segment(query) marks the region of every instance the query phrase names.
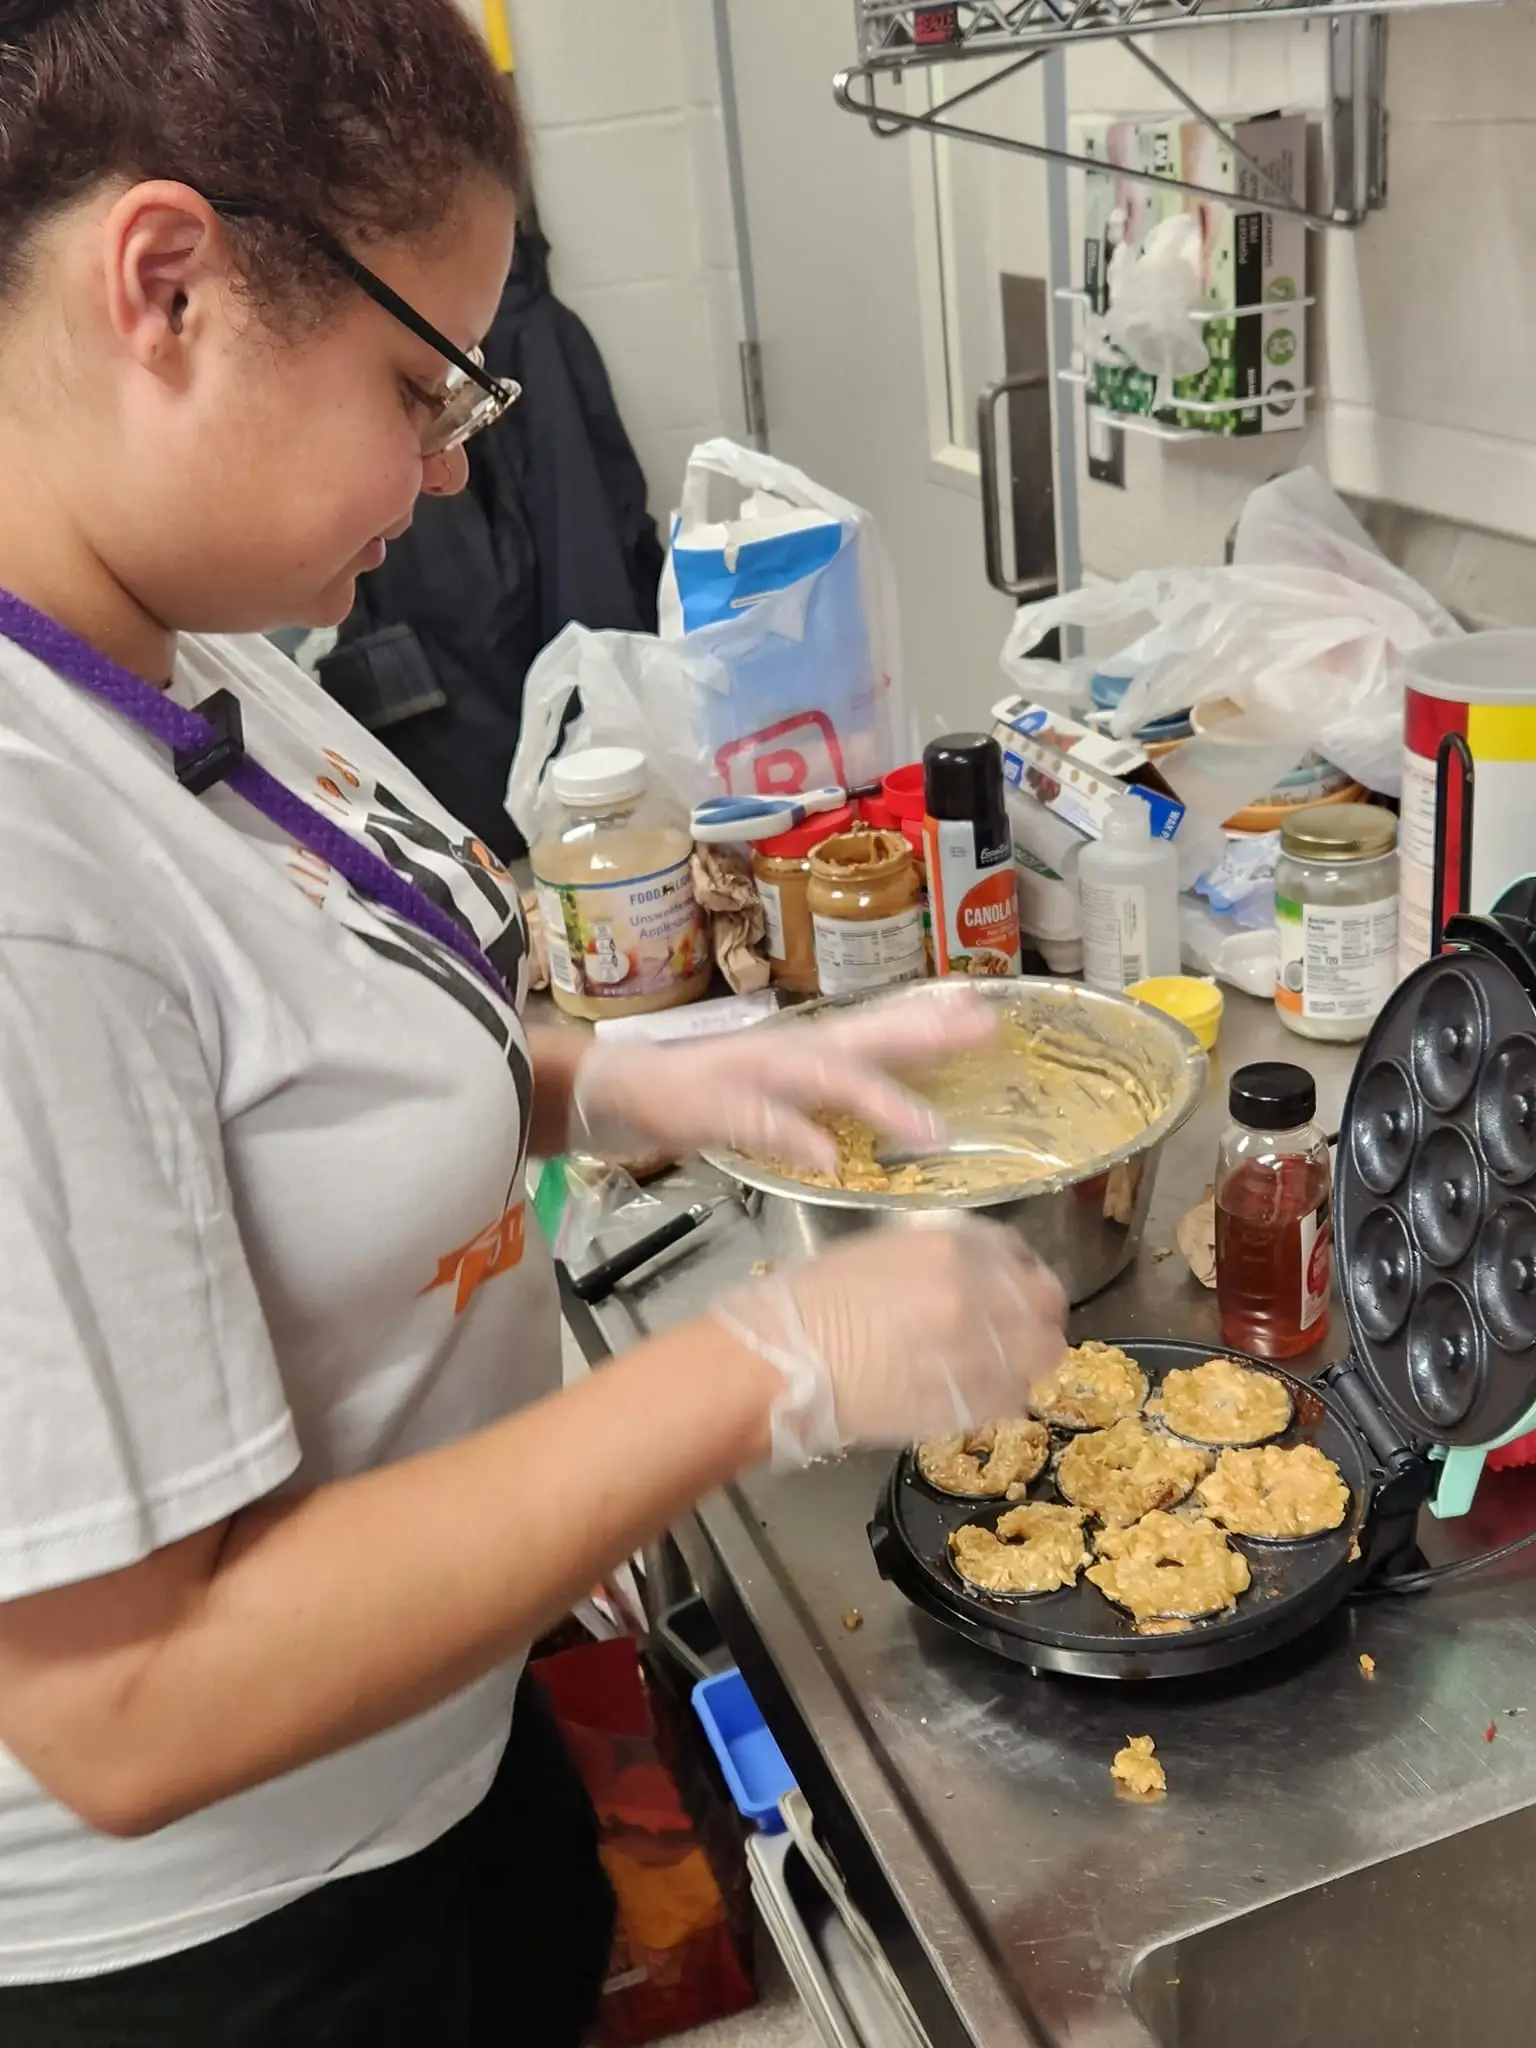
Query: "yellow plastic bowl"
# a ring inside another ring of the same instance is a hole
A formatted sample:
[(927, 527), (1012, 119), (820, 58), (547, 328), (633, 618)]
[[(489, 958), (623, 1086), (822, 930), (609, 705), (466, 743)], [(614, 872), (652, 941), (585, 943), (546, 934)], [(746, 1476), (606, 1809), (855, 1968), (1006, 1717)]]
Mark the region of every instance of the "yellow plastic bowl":
[(1211, 1051), (1215, 1046), (1224, 1009), (1224, 996), (1215, 982), (1192, 976), (1170, 976), (1145, 979), (1131, 986), (1127, 992), (1134, 999), (1156, 1008), (1185, 1025), (1194, 1035), (1204, 1050)]

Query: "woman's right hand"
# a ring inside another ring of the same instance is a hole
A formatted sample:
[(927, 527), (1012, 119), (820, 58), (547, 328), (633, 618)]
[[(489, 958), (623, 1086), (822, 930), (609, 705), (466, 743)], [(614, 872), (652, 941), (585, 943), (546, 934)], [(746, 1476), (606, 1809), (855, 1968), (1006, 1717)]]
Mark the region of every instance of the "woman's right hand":
[(760, 1278), (716, 1306), (716, 1320), (782, 1374), (785, 1392), (773, 1403), (772, 1438), (775, 1463), (795, 1467), (857, 1443), (897, 1446), (918, 1438), (962, 1430), (1023, 1409), (1028, 1386), (1058, 1364), (1066, 1345), (1067, 1300), (1060, 1284), (1012, 1231), (996, 1224), (961, 1216), (888, 1229), (859, 1238), (813, 1262)]

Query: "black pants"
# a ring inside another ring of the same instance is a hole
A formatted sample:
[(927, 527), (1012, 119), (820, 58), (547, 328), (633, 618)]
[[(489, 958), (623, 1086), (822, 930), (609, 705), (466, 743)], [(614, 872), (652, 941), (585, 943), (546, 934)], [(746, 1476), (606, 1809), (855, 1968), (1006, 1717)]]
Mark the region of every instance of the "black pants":
[(541, 1688), (526, 1678), (520, 1690), (510, 1745), (489, 1795), (474, 1813), (427, 1850), (386, 1869), (339, 1880), (239, 1931), (176, 1956), (96, 1979), (34, 1987), (0, 1988), (0, 2043), (5, 2048), (578, 2048), (596, 2011), (612, 1940), (615, 1903), (598, 1859), (595, 1817)]

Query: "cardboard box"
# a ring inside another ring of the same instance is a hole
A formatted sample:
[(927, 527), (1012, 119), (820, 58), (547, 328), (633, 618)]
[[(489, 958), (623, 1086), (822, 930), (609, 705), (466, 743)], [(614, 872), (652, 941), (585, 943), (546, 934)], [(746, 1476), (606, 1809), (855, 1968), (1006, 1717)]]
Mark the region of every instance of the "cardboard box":
[[(1093, 312), (1101, 317), (1108, 310), (1108, 269), (1115, 250), (1123, 241), (1140, 242), (1154, 221), (1149, 217), (1150, 189), (1123, 176), (1124, 168), (1140, 164), (1140, 141), (1136, 123), (1124, 122), (1087, 124), (1079, 131), (1082, 153), (1106, 164), (1106, 171), (1085, 174), (1083, 272), (1085, 289)], [(1146, 415), (1151, 412), (1156, 379), (1125, 361), (1088, 363), (1087, 402), (1121, 414)]]
[[(1219, 415), (1180, 411), (1179, 423), (1240, 436), (1299, 429), (1306, 420), (1307, 328), (1304, 306), (1308, 234), (1302, 221), (1190, 197), (1186, 201), (1202, 223), (1204, 280), (1210, 302), (1223, 308), (1264, 305), (1263, 314), (1205, 323), (1204, 335), (1212, 360), (1208, 371), (1178, 384), (1179, 395), (1210, 402), (1253, 398), (1261, 402)], [(1297, 115), (1238, 123), (1232, 138), (1288, 196), (1299, 202), (1305, 197), (1306, 120)], [(1180, 174), (1188, 181), (1232, 192), (1236, 201), (1251, 200), (1264, 189), (1262, 181), (1230, 145), (1196, 122), (1182, 124)]]
[(1090, 838), (1101, 837), (1112, 802), (1127, 794), (1140, 798), (1151, 810), (1153, 837), (1175, 839), (1186, 809), (1142, 750), (1134, 742), (1115, 740), (1059, 713), (1016, 697), (993, 706), (993, 734), (1003, 751), (1005, 780), (1015, 788), (1028, 791), (1045, 809)]
[[(1242, 206), (1261, 190), (1261, 180), (1232, 147), (1196, 121), (1084, 123), (1075, 131), (1082, 153), (1106, 166), (1085, 176), (1083, 268), (1085, 290), (1096, 314), (1107, 311), (1109, 262), (1122, 239), (1138, 246), (1158, 222), (1186, 211), (1198, 218), (1202, 232), (1202, 285), (1214, 307), (1273, 306), (1259, 315), (1205, 322), (1202, 331), (1211, 359), (1207, 370), (1176, 384), (1177, 397), (1207, 404), (1253, 399), (1253, 404), (1214, 414), (1176, 406), (1161, 416), (1172, 423), (1228, 437), (1298, 429), (1306, 420), (1307, 332), (1305, 315), (1307, 231), (1302, 223)], [(1237, 124), (1232, 138), (1298, 203), (1305, 197), (1306, 119), (1276, 116)], [(1152, 415), (1156, 380), (1126, 362), (1089, 364), (1087, 402), (1132, 417)], [(1232, 206), (1127, 180), (1129, 166), (1231, 192)]]

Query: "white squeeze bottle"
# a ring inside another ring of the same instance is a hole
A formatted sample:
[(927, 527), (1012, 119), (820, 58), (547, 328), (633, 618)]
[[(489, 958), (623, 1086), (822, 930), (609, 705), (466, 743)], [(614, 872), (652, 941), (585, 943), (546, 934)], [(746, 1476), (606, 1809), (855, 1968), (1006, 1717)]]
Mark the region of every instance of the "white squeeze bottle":
[(1177, 856), (1171, 842), (1153, 837), (1151, 807), (1134, 796), (1123, 796), (1113, 802), (1101, 839), (1085, 844), (1079, 857), (1085, 982), (1092, 988), (1116, 993), (1142, 979), (1180, 974)]

